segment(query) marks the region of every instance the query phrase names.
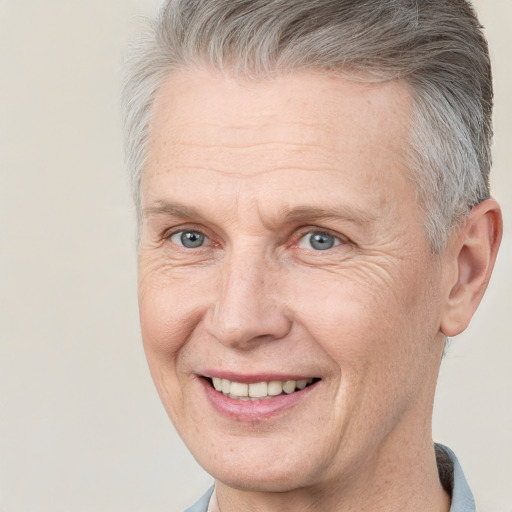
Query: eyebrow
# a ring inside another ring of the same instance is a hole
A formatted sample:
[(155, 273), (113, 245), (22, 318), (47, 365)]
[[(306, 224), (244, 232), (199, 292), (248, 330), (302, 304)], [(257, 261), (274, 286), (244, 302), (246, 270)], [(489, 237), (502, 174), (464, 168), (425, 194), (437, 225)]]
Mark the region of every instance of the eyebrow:
[(151, 206), (143, 209), (143, 217), (145, 218), (159, 215), (163, 215), (188, 219), (201, 219), (205, 218), (199, 213), (199, 211), (192, 207), (185, 206), (179, 203), (173, 203), (161, 200), (155, 201), (155, 206)]
[(293, 208), (282, 208), (280, 217), (286, 222), (300, 222), (319, 219), (342, 219), (360, 225), (364, 225), (369, 223), (377, 217), (364, 210), (358, 209), (352, 206), (339, 206), (324, 208), (306, 206), (302, 206)]
[[(358, 225), (366, 225), (375, 220), (377, 216), (372, 214), (368, 211), (359, 209), (352, 206), (339, 206), (329, 208), (325, 208), (313, 206), (284, 207), (280, 209), (277, 216), (278, 222), (295, 223), (308, 222), (321, 219), (340, 219)], [(163, 200), (157, 200), (154, 205), (143, 209), (143, 217), (146, 218), (161, 215), (183, 219), (196, 220), (207, 222), (208, 219), (195, 208), (174, 202), (170, 202)]]

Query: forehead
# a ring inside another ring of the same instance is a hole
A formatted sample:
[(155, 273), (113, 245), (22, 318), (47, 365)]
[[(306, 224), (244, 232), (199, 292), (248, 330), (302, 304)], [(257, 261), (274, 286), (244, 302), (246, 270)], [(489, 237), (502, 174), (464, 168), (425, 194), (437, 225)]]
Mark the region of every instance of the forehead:
[[(397, 81), (378, 84), (360, 83), (314, 73), (291, 74), (264, 81), (236, 80), (229, 77), (197, 70), (184, 70), (170, 76), (158, 92), (152, 113), (146, 170), (142, 182), (143, 207), (178, 196), (180, 200), (197, 184), (208, 184), (194, 194), (198, 201), (201, 195), (213, 194), (228, 201), (247, 198), (256, 189), (265, 190), (279, 209), (289, 199), (304, 203), (312, 187), (322, 190), (326, 203), (350, 203), (354, 197), (361, 207), (372, 207), (376, 210), (391, 199), (386, 189), (392, 188), (401, 193), (410, 185), (406, 175), (405, 157), (409, 125), (411, 99), (406, 86)], [(285, 206), (308, 206), (303, 203)]]
[(349, 146), (362, 149), (371, 141), (378, 146), (374, 149), (393, 152), (399, 158), (403, 153), (402, 146), (408, 130), (411, 104), (408, 88), (402, 82), (394, 81), (376, 84), (356, 82), (316, 73), (296, 73), (280, 76), (271, 80), (244, 80), (198, 70), (182, 70), (170, 76), (156, 94), (150, 125), (150, 157), (167, 155), (174, 150), (183, 150), (186, 145), (200, 144), (203, 150), (210, 149), (213, 157), (216, 147), (248, 148), (269, 141), (288, 143), (292, 151), (294, 143), (316, 145), (319, 149), (339, 150)]

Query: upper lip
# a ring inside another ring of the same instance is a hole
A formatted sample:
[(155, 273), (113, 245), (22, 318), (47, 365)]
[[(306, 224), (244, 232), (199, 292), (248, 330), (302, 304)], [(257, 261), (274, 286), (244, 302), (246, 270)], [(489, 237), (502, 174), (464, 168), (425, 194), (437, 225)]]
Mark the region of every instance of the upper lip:
[(243, 373), (221, 370), (208, 370), (201, 372), (201, 376), (208, 378), (214, 378), (214, 377), (228, 380), (232, 382), (246, 383), (247, 384), (263, 382), (278, 381), (284, 382), (292, 380), (303, 380), (317, 378), (315, 375), (300, 373), (285, 373)]

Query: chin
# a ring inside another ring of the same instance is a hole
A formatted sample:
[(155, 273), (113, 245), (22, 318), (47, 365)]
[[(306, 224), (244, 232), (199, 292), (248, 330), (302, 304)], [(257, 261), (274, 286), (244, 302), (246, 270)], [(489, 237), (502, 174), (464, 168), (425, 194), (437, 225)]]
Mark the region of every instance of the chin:
[[(207, 453), (203, 450), (198, 453), (192, 448), (192, 452), (201, 466), (217, 480), (232, 488), (253, 492), (285, 492), (311, 485), (314, 478), (314, 463), (304, 449), (298, 451), (291, 449), (284, 453), (282, 449), (275, 450), (270, 443), (265, 449), (264, 440), (256, 439), (253, 446), (237, 447), (227, 441), (223, 445), (219, 451), (213, 450)], [(245, 440), (241, 443), (246, 444)]]
[(306, 486), (303, 478), (297, 472), (290, 468), (280, 470), (279, 468), (258, 469), (250, 467), (250, 461), (246, 461), (242, 467), (238, 466), (223, 468), (206, 468), (209, 474), (211, 474), (215, 479), (232, 488), (248, 492), (257, 492), (280, 493), (291, 491)]

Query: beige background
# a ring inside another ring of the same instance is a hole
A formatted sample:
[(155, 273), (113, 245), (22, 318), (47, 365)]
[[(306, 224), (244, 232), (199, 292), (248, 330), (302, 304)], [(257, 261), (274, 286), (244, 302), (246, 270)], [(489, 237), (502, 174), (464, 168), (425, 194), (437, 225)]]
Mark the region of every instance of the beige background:
[[(180, 511), (202, 493), (211, 480), (189, 456), (166, 417), (150, 381), (139, 338), (135, 289), (135, 262), (133, 216), (122, 161), (118, 105), (122, 56), (129, 34), (138, 30), (133, 15), (152, 12), (160, 2), (153, 0), (0, 0), (0, 501), (0, 512), (79, 511)], [(483, 510), (512, 511), (510, 496), (512, 452), (512, 336), (510, 295), (512, 291), (512, 181), (508, 163), (512, 160), (512, 80), (511, 37), (512, 0), (480, 0), (475, 2), (488, 35), (494, 60), (496, 89), (494, 194), (502, 203), (506, 222), (504, 243), (491, 287), (470, 329), (455, 340), (442, 368), (434, 421), (435, 436), (457, 452)]]

